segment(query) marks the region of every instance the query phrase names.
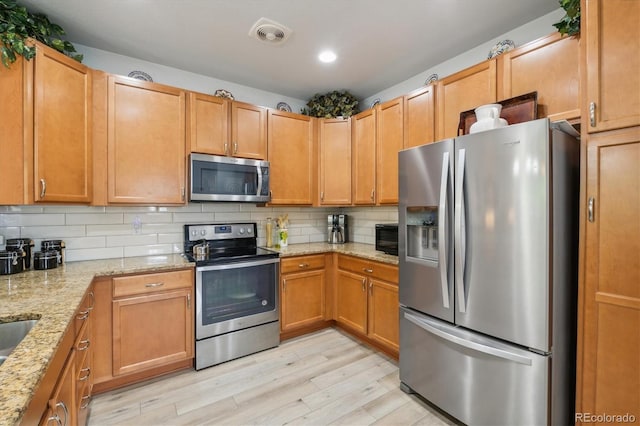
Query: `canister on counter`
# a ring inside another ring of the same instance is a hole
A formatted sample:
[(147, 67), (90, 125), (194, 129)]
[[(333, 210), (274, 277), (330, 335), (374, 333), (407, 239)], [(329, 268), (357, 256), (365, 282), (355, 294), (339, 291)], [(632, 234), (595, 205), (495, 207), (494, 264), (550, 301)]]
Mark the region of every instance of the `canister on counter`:
[(6, 251), (17, 251), (24, 250), (24, 270), (30, 269), (32, 264), (32, 257), (34, 244), (34, 240), (29, 238), (12, 238), (6, 240)]
[(23, 251), (19, 252), (15, 251), (0, 251), (0, 275), (8, 275), (18, 273), (23, 271), (24, 264), (23, 259), (21, 253), (25, 253)]
[(58, 254), (57, 258), (58, 264), (64, 263), (65, 259), (65, 244), (63, 240), (43, 240), (41, 243), (41, 249), (44, 253), (44, 251), (55, 250)]
[(33, 262), (35, 270), (45, 270), (50, 269), (57, 268), (58, 264), (58, 259), (59, 255), (56, 250), (50, 250), (46, 251), (34, 252), (34, 260)]

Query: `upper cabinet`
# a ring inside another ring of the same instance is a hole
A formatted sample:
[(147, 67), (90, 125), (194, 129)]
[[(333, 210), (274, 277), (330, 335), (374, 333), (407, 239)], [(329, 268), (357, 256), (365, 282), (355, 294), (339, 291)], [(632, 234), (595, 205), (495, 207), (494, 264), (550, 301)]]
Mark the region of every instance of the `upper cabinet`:
[(188, 119), (189, 125), (187, 138), (189, 142), (191, 152), (265, 160), (267, 156), (267, 109), (262, 107), (195, 92), (189, 92)]
[(172, 87), (125, 77), (110, 75), (108, 79), (107, 159), (108, 203), (163, 204), (181, 204), (185, 203), (186, 161), (185, 122), (185, 91)]
[(376, 187), (376, 113), (377, 109), (371, 108), (351, 117), (352, 125), (352, 199), (354, 205), (374, 205), (376, 201), (375, 195)]
[(460, 113), (473, 109), (481, 105), (496, 102), (497, 98), (496, 83), (496, 58), (482, 62), (438, 81), (437, 86), (437, 103), (438, 107), (436, 133), (436, 139), (440, 140), (457, 136)]
[(403, 98), (399, 97), (376, 106), (377, 112), (376, 171), (376, 193), (377, 204), (398, 204), (398, 153), (403, 147), (404, 140), (403, 133)]
[(563, 119), (571, 120), (580, 118), (579, 97), (580, 86), (579, 71), (579, 39), (575, 37), (563, 37), (557, 32), (517, 48), (498, 57), (498, 99), (506, 99), (537, 91), (538, 111), (538, 117), (548, 117), (553, 121)]
[(319, 205), (351, 205), (351, 119), (338, 119), (319, 119), (319, 178)]
[(3, 95), (3, 104), (0, 108), (3, 120), (2, 154), (0, 173), (3, 183), (0, 193), (0, 204), (25, 204), (33, 202), (56, 202), (89, 203), (92, 197), (92, 161), (91, 116), (92, 86), (90, 69), (74, 60), (40, 43), (36, 43), (36, 57), (28, 62), (21, 57), (8, 69), (3, 67), (0, 71), (0, 85)]
[(586, 67), (584, 75), (586, 82), (582, 98), (583, 117), (588, 118), (582, 125), (589, 133), (640, 125), (640, 26), (637, 21), (640, 14), (640, 2), (629, 0), (583, 0), (582, 21), (582, 29), (584, 60)]
[(270, 164), (270, 171), (271, 205), (312, 205), (315, 197), (315, 185), (317, 173), (317, 166), (315, 130), (316, 119), (308, 116), (271, 109), (268, 112), (268, 160)]
[(238, 157), (264, 160), (267, 155), (267, 133), (266, 129), (267, 121), (267, 109), (262, 107), (240, 102), (234, 101), (231, 104), (231, 138), (230, 155)]
[(404, 96), (404, 148), (409, 148), (433, 142), (435, 141), (435, 85), (431, 84), (414, 91)]
[(223, 98), (194, 92), (190, 92), (188, 99), (188, 127), (187, 137), (190, 147), (190, 151), (193, 152), (217, 155), (229, 155), (229, 121), (230, 101)]

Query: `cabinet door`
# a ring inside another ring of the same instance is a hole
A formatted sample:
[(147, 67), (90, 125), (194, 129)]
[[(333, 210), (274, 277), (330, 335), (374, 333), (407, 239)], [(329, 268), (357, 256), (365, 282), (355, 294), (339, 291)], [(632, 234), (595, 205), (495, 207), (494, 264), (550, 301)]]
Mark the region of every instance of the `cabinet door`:
[(369, 109), (352, 117), (352, 152), (353, 150), (352, 167), (353, 203), (357, 205), (375, 205), (376, 171), (376, 109)]
[(317, 173), (314, 132), (314, 119), (308, 116), (269, 109), (268, 116), (268, 160), (270, 164), (270, 182), (271, 198), (270, 205), (312, 205), (314, 197), (315, 177)]
[(248, 158), (264, 160), (267, 155), (267, 111), (265, 108), (240, 102), (233, 101), (231, 108), (232, 119), (231, 124), (231, 155), (244, 158)]
[(286, 331), (315, 323), (324, 320), (325, 294), (325, 274), (324, 270), (315, 270), (299, 273), (287, 274), (282, 277), (281, 288), (282, 299), (281, 320), (281, 331)]
[(461, 112), (468, 111), (484, 104), (496, 102), (496, 59), (491, 59), (444, 78), (437, 83), (437, 125), (436, 132), (438, 140), (455, 137), (457, 133)]
[(563, 37), (558, 32), (551, 35), (526, 44), (499, 57), (498, 63), (501, 68), (501, 76), (502, 92), (498, 98), (505, 99), (537, 91), (538, 109), (538, 117), (548, 117), (553, 121), (564, 119), (578, 119), (580, 115), (579, 98), (580, 83), (579, 74), (579, 39), (575, 37)]
[(583, 61), (586, 65), (586, 80), (583, 99), (583, 124), (589, 132), (593, 132), (640, 125), (640, 55), (640, 26), (637, 21), (640, 14), (640, 2), (631, 0), (587, 0), (583, 2), (582, 19), (583, 26), (581, 34), (583, 38), (585, 57)]
[(189, 129), (187, 136), (190, 147), (189, 151), (193, 152), (217, 155), (229, 155), (229, 143), (230, 137), (228, 124), (230, 119), (229, 112), (229, 100), (214, 96), (207, 95), (199, 93), (190, 92), (188, 109), (189, 115)]
[(194, 341), (193, 333), (194, 321), (191, 299), (191, 289), (182, 289), (160, 293), (114, 300), (113, 305), (113, 376), (131, 373), (177, 361), (192, 358)]
[(404, 148), (409, 148), (433, 142), (435, 141), (435, 85), (428, 85), (409, 94), (404, 97)]
[(577, 391), (578, 411), (585, 413), (632, 413), (637, 415), (640, 404), (640, 376), (637, 371), (640, 354), (640, 193), (640, 127), (589, 136), (587, 152), (587, 200), (593, 200), (592, 216), (587, 211), (585, 259), (582, 263), (585, 279), (579, 290), (578, 387)]
[(108, 98), (108, 203), (183, 204), (185, 200), (185, 170), (186, 158), (185, 135), (185, 92), (179, 89), (154, 83), (140, 81), (112, 75), (109, 79)]
[(388, 347), (397, 352), (399, 349), (399, 307), (398, 288), (397, 284), (392, 284), (371, 278), (370, 277), (369, 282), (368, 323), (368, 336), (372, 339)]
[(35, 60), (33, 100), (34, 195), (35, 202), (90, 202), (92, 194), (92, 178), (91, 111), (92, 93), (91, 72), (87, 67), (58, 52), (38, 44)]
[(367, 328), (367, 277), (342, 270), (337, 270), (337, 286), (336, 290), (337, 306), (337, 321), (354, 330), (366, 336)]
[(403, 147), (404, 142), (403, 129), (403, 98), (400, 97), (376, 106), (377, 112), (377, 139), (376, 172), (377, 204), (398, 204), (398, 153)]
[(54, 391), (48, 403), (48, 409), (41, 422), (42, 425), (58, 424), (67, 425), (72, 425), (76, 424), (75, 409), (76, 404), (75, 397), (75, 385), (74, 381), (75, 365), (75, 353), (72, 349), (55, 386)]
[(347, 119), (319, 119), (319, 133), (320, 167), (319, 173), (320, 185), (320, 205), (346, 205), (351, 204), (351, 121)]

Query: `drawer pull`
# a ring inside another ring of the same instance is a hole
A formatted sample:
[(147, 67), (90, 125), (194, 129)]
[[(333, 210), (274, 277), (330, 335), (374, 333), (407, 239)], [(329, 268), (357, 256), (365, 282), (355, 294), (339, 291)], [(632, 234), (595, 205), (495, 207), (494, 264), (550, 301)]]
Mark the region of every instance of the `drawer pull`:
[(363, 271), (367, 273), (373, 273), (373, 269), (365, 268), (363, 268)]
[(87, 311), (83, 311), (79, 312), (79, 313), (76, 318), (78, 320), (84, 320), (88, 318), (89, 316), (89, 310), (85, 310)]
[(297, 266), (300, 268), (305, 268), (309, 267), (309, 264), (307, 263), (301, 263)]
[(79, 351), (83, 351), (87, 350), (90, 346), (90, 342), (87, 338), (87, 340), (81, 340), (78, 345), (77, 350)]
[(145, 287), (150, 288), (155, 288), (160, 287), (164, 285), (164, 282), (154, 282), (156, 283), (151, 283), (145, 284)]
[(368, 279), (364, 278), (362, 280), (362, 291), (366, 291), (366, 280)]
[(92, 398), (91, 395), (86, 395), (82, 397), (81, 402), (80, 408), (82, 409), (86, 409), (89, 405), (91, 401)]
[(91, 370), (90, 367), (88, 367), (80, 370), (81, 373), (86, 373), (86, 374), (78, 379), (80, 381), (85, 381), (89, 378), (91, 374)]

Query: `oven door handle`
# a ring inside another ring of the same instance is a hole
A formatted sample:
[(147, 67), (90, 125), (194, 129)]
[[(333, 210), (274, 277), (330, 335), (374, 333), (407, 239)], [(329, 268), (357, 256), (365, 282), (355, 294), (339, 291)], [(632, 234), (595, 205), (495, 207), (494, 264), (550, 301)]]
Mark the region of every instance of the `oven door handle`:
[(202, 272), (218, 270), (222, 270), (235, 269), (256, 266), (278, 263), (280, 263), (280, 258), (271, 258), (267, 259), (259, 260), (254, 260), (239, 262), (224, 263), (220, 264), (212, 265), (200, 266), (196, 267), (196, 272)]

